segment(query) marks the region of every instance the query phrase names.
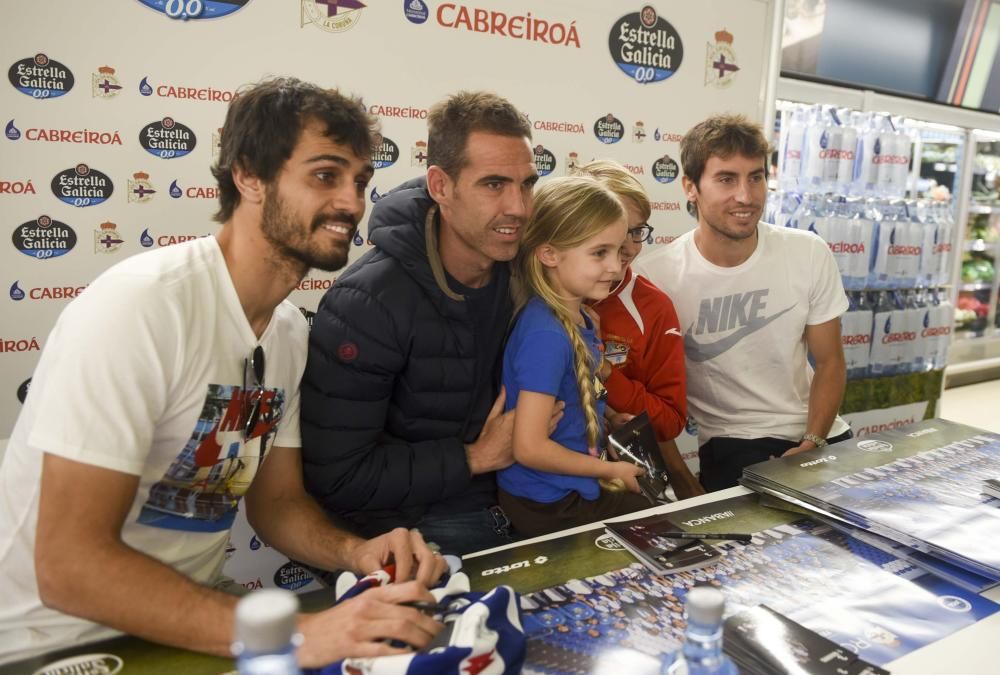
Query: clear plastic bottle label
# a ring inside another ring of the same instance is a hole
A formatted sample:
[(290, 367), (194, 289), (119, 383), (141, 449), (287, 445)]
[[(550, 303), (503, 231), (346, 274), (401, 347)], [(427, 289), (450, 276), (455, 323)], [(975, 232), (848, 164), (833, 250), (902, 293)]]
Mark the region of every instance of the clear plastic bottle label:
[(821, 124), (815, 124), (807, 128), (805, 147), (805, 156), (801, 182), (806, 186), (815, 187), (822, 185), (825, 178), (826, 151), (830, 143), (829, 128)]
[(857, 184), (863, 191), (874, 191), (878, 184), (878, 172), (882, 150), (880, 135), (877, 131), (867, 131), (862, 137), (860, 162), (858, 168)]
[(792, 121), (789, 125), (783, 153), (782, 180), (784, 184), (795, 185), (802, 171), (802, 163), (803, 149), (806, 128), (800, 123)]
[(856, 310), (845, 313), (842, 318), (842, 339), (844, 356), (848, 373), (862, 373), (868, 369), (871, 346), (871, 334), (873, 315), (870, 310)]
[(836, 180), (837, 185), (842, 189), (846, 189), (853, 181), (854, 167), (856, 157), (858, 132), (855, 128), (847, 126), (842, 128), (841, 142), (838, 160), (838, 166)]

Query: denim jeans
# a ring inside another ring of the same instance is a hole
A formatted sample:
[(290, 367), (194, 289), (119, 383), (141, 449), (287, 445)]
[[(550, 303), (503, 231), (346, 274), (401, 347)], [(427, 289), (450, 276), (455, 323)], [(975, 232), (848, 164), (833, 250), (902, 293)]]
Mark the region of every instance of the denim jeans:
[(438, 546), (441, 552), (447, 554), (462, 555), (511, 543), (516, 540), (512, 535), (510, 521), (499, 505), (473, 511), (449, 514), (425, 514), (416, 526), (425, 540)]

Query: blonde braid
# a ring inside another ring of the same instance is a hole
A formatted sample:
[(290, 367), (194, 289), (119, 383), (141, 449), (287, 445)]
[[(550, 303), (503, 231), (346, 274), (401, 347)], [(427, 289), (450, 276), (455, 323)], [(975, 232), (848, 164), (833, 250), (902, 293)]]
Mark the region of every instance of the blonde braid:
[(599, 422), (596, 407), (596, 395), (593, 382), (595, 374), (593, 357), (589, 348), (585, 343), (578, 325), (573, 322), (564, 308), (550, 306), (559, 321), (567, 332), (573, 349), (575, 373), (586, 422), (587, 443), (590, 448), (596, 448), (600, 431)]

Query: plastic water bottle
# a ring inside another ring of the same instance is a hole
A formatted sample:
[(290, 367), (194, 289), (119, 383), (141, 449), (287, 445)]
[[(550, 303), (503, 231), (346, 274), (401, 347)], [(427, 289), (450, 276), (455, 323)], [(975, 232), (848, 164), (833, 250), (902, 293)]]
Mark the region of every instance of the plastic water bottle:
[(897, 289), (889, 292), (890, 302), (893, 308), (890, 329), (883, 337), (888, 347), (887, 356), (888, 374), (892, 375), (912, 372), (919, 322), (914, 308), (908, 305), (907, 295), (905, 291)]
[(914, 289), (903, 291), (907, 318), (906, 323), (909, 331), (913, 333), (914, 339), (906, 343), (908, 351), (903, 372), (923, 372), (926, 366), (929, 337), (924, 328), (923, 323), (925, 319), (929, 322), (930, 318), (926, 316), (926, 305), (923, 299), (923, 294)]
[[(951, 327), (951, 316), (943, 317), (936, 289), (926, 289), (920, 293), (923, 307), (923, 315), (920, 328), (923, 348), (923, 358), (922, 371), (929, 371), (938, 368), (941, 351), (940, 346), (942, 342), (947, 342)], [(944, 365), (942, 360), (940, 367)]]
[[(912, 150), (912, 141), (902, 126), (896, 126), (894, 133), (894, 141), (892, 151), (881, 168), (888, 174), (885, 189), (890, 196), (900, 198), (904, 197), (906, 193), (909, 175)], [(888, 123), (892, 124), (891, 117)]]
[[(778, 225), (778, 216), (780, 212), (780, 206), (784, 193), (782, 189), (776, 190), (769, 190), (767, 194), (762, 220), (767, 223)], [(783, 226), (783, 222), (782, 224), (778, 226)]]
[(924, 322), (922, 328), (922, 332), (925, 338), (925, 368), (930, 370), (943, 368), (946, 364), (952, 328), (954, 309), (948, 298), (948, 292), (944, 289), (930, 289), (927, 294), (927, 298)]
[(924, 225), (916, 202), (912, 200), (903, 201), (903, 209), (895, 247), (896, 269), (896, 288), (912, 288), (916, 286), (921, 267), (923, 252), (922, 248)]
[(908, 136), (896, 129), (890, 116), (883, 116), (879, 135), (880, 151), (878, 156), (877, 193), (889, 198), (901, 198), (905, 195), (910, 157), (910, 141)]
[(839, 196), (827, 198), (825, 229), (817, 231), (827, 242), (837, 264), (846, 290), (860, 290), (865, 288), (868, 281), (870, 253), (873, 235), (873, 223), (865, 215), (865, 204), (863, 199)]
[(861, 379), (867, 377), (869, 373), (869, 364), (873, 315), (867, 299), (864, 293), (848, 293), (849, 309), (841, 318), (843, 351), (846, 363), (848, 379)]
[(818, 235), (825, 241), (829, 242), (830, 233), (828, 229), (828, 202), (822, 194), (814, 192), (808, 192), (802, 195), (801, 207), (796, 217), (798, 229), (806, 230)]
[(844, 134), (844, 128), (835, 108), (829, 105), (823, 109), (823, 117), (828, 136), (826, 146), (821, 154), (823, 162), (823, 177), (822, 186), (825, 191), (836, 192), (837, 188), (841, 154), (843, 150)]
[(877, 196), (879, 184), (879, 170), (881, 162), (883, 135), (884, 117), (877, 114), (872, 114), (863, 119), (863, 125), (859, 131), (859, 138), (853, 190), (855, 194), (870, 196)]
[(943, 232), (943, 224), (940, 219), (940, 211), (937, 204), (920, 200), (917, 205), (918, 219), (923, 222), (920, 270), (917, 281), (918, 286), (930, 287), (937, 283), (937, 275), (939, 271), (942, 252), (940, 245), (941, 236)]
[(826, 188), (829, 177), (827, 172), (829, 163), (830, 151), (835, 141), (839, 144), (840, 134), (834, 139), (834, 128), (828, 116), (824, 114), (821, 106), (814, 106), (811, 110), (806, 129), (800, 183), (803, 190), (821, 190)]
[(888, 251), (896, 223), (896, 216), (889, 208), (888, 202), (875, 198), (867, 200), (867, 210), (874, 223), (874, 233), (872, 251), (870, 259), (870, 268), (867, 287), (881, 289), (890, 287), (890, 276), (888, 256)]
[(854, 179), (855, 162), (857, 154), (858, 132), (858, 125), (861, 118), (859, 113), (855, 113), (843, 109), (836, 114), (838, 121), (843, 122), (841, 129), (841, 141), (838, 156), (838, 166), (834, 191), (843, 194), (848, 194)]
[(238, 602), (235, 612), (235, 639), (232, 650), (237, 659), (237, 669), (240, 675), (297, 675), (301, 672), (296, 659), (296, 651), (299, 641), (296, 625), (299, 602), (294, 593), (281, 589), (262, 589), (246, 596)]
[(790, 228), (799, 229), (802, 211), (803, 200), (801, 195), (795, 192), (786, 191), (783, 195), (779, 210), (777, 225)]
[(848, 198), (847, 203), (847, 213), (850, 219), (849, 230), (852, 234), (852, 241), (857, 243), (852, 252), (850, 270), (845, 282), (850, 288), (859, 290), (866, 288), (875, 246), (875, 223), (868, 213), (866, 200), (862, 198)]
[(889, 361), (892, 350), (891, 336), (893, 332), (893, 323), (895, 308), (891, 302), (887, 291), (880, 291), (873, 295), (872, 305), (873, 319), (870, 359), (870, 374), (877, 377), (895, 374), (895, 365)]
[(784, 111), (782, 118), (779, 160), (779, 182), (786, 189), (797, 189), (802, 168), (803, 147), (806, 133), (806, 112), (802, 107), (798, 107)]
[(879, 288), (879, 276), (885, 272), (885, 255), (881, 252), (882, 240), (882, 204), (881, 200), (870, 197), (864, 200), (864, 217), (870, 221), (872, 225), (871, 247), (868, 252), (868, 278), (865, 284), (865, 288)]
[[(848, 226), (847, 220), (844, 216), (844, 208), (845, 198), (841, 196), (824, 197), (817, 194), (805, 195), (802, 225), (809, 221), (809, 226), (804, 228), (818, 235), (825, 241), (834, 257), (840, 274), (843, 278), (848, 274), (849, 268), (851, 243), (847, 232)], [(807, 212), (812, 217), (806, 218)]]
[(949, 292), (944, 288), (939, 288), (934, 295), (934, 302), (937, 307), (937, 325), (940, 331), (935, 360), (935, 368), (940, 369), (945, 367), (952, 336), (955, 308), (951, 302)]
[(869, 280), (870, 286), (874, 288), (908, 288), (914, 286), (920, 263), (921, 245), (921, 224), (912, 222), (906, 202), (902, 200), (880, 201), (878, 207), (881, 217), (872, 274)]
[(810, 112), (806, 129), (804, 149), (802, 157), (802, 172), (799, 182), (802, 190), (820, 190), (833, 193), (837, 188), (837, 175), (840, 168), (840, 153), (844, 135), (836, 109), (829, 106), (814, 106)]
[(667, 670), (668, 675), (738, 675), (738, 671), (734, 663), (723, 651), (723, 627), (722, 623), (725, 599), (721, 591), (711, 586), (695, 586), (688, 592), (685, 607), (686, 621), (685, 640), (679, 657)]
[(931, 285), (940, 286), (951, 283), (951, 268), (953, 240), (955, 236), (955, 219), (950, 202), (935, 202), (933, 206), (938, 232), (937, 239), (934, 243), (934, 253), (937, 260), (937, 265)]

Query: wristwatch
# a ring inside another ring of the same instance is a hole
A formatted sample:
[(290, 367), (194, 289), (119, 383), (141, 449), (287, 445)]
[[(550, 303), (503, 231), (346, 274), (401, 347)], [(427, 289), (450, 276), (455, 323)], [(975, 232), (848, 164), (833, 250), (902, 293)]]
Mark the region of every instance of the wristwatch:
[(806, 433), (801, 437), (800, 441), (808, 441), (813, 443), (817, 448), (821, 448), (827, 446), (828, 444), (827, 440), (820, 436), (810, 433)]

